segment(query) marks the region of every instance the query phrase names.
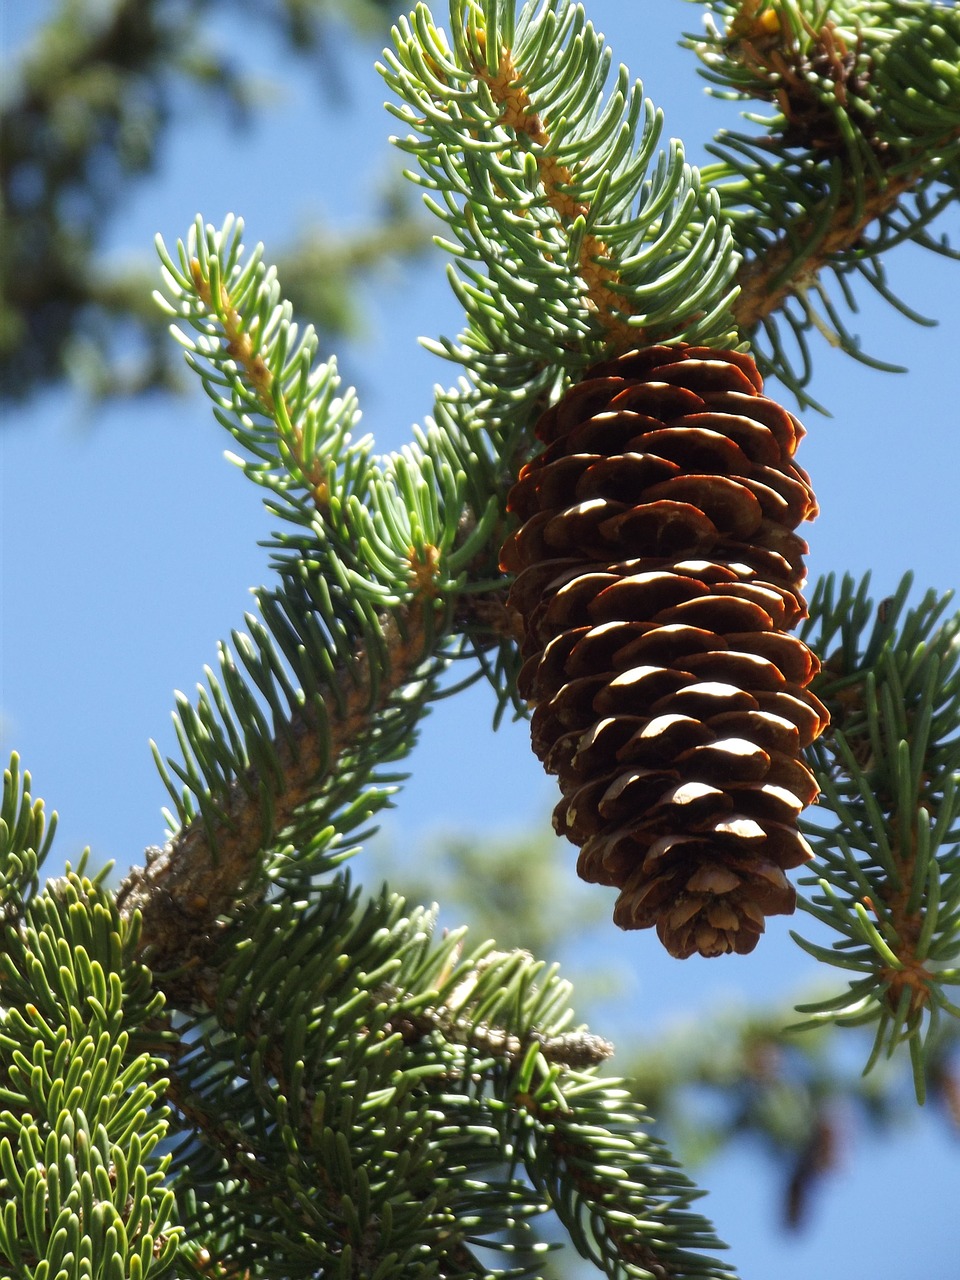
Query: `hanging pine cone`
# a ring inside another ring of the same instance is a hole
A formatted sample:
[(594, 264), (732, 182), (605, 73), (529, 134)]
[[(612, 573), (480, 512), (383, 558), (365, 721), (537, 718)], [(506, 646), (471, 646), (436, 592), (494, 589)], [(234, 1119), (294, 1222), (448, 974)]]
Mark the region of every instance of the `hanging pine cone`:
[(537, 435), (547, 448), (524, 468), (507, 501), (521, 525), (501, 549), (501, 568), (517, 575), (508, 600), (523, 622), (520, 692), (533, 706), (532, 745), (548, 771), (558, 774), (563, 798), (554, 813), (555, 829), (581, 847), (577, 870), (585, 880), (619, 887), (613, 920), (625, 929), (655, 926), (665, 947), (677, 957), (753, 950), (768, 915), (793, 912), (796, 894), (784, 872), (812, 856), (795, 822), (819, 788), (798, 754), (825, 728), (828, 713), (806, 686), (819, 668), (815, 655), (788, 631), (804, 616), (804, 542), (793, 529), (818, 511), (806, 474), (791, 461), (803, 428), (793, 416), (764, 395), (755, 362), (744, 353), (659, 345), (597, 365), (538, 421)]

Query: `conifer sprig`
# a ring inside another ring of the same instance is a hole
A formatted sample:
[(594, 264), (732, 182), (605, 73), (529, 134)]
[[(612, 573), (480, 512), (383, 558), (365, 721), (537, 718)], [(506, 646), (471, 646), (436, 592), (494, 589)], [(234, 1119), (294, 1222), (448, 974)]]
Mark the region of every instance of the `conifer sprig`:
[(341, 394), (334, 364), (318, 364), (313, 330), (299, 334), (272, 272), (263, 267), (260, 250), (244, 255), (239, 224), (230, 219), (219, 232), (198, 223), (175, 259), (162, 251), (168, 295), (163, 305), (181, 322), (180, 339), (214, 404), (214, 413), (244, 451), (235, 460), (264, 491), (267, 510), (282, 523), (271, 539), (276, 583), (255, 593), (258, 609), (219, 651), (218, 671), (209, 670), (196, 702), (178, 694), (175, 721), (181, 756), (158, 764), (173, 803), (170, 843), (128, 879), (120, 898), (125, 911), (144, 910), (143, 944), (160, 970), (180, 964), (210, 943), (215, 921), (231, 911), (240, 896), (260, 893), (267, 878), (304, 882), (348, 855), (361, 828), (397, 790), (393, 764), (407, 753), (441, 671), (462, 643), (450, 629), (460, 593), (479, 590), (465, 571), (489, 539), (499, 508), (485, 464), (465, 432), (431, 426), (399, 453), (376, 459), (369, 440), (351, 438), (357, 412), (354, 393)]
[(955, 733), (960, 710), (960, 616), (942, 618), (951, 598), (930, 592), (914, 607), (906, 608), (910, 577), (876, 610), (865, 582), (823, 580), (813, 596), (808, 634), (825, 660), (817, 690), (831, 708), (834, 727), (810, 751), (822, 789), (821, 804), (833, 820), (808, 824), (807, 833), (819, 858), (814, 893), (801, 905), (840, 936), (831, 948), (797, 938), (814, 957), (851, 974), (847, 992), (800, 1009), (820, 1020), (877, 1026), (872, 1061), (908, 1041), (918, 1096), (924, 1095), (926, 1049), (942, 1015), (960, 1016), (952, 991), (960, 982), (960, 876), (956, 867), (960, 846), (960, 744)]
[(12, 924), (20, 919), (26, 902), (39, 888), (39, 872), (48, 853), (55, 833), (57, 820), (56, 814), (45, 816), (43, 801), (32, 799), (30, 774), (21, 772), (19, 756), (13, 752), (8, 768), (4, 769), (2, 799), (0, 803), (0, 921)]
[[(491, 942), (465, 952), (463, 929), (435, 938), (433, 912), (411, 909), (387, 891), (365, 902), (342, 873), (326, 881), (307, 906), (288, 898), (263, 906), (244, 945), (233, 950), (204, 1010), (186, 1028), (171, 1084), (182, 1138), (173, 1160), (177, 1185), (187, 1189), (183, 1222), (191, 1240), (224, 1266), (255, 1271), (267, 1261), (290, 1277), (374, 1275), (390, 1280), (421, 1276), (538, 1275), (545, 1249), (537, 1224), (548, 1207), (556, 1209), (578, 1248), (610, 1276), (640, 1276), (659, 1266), (668, 1274), (724, 1278), (730, 1269), (704, 1255), (720, 1247), (706, 1221), (689, 1207), (697, 1192), (648, 1131), (649, 1120), (617, 1084), (595, 1073), (610, 1048), (572, 1025), (568, 983), (525, 952), (496, 952)], [(493, 1270), (480, 1251), (500, 1251), (503, 1262)]]
[[(718, 194), (743, 256), (735, 314), (742, 336), (750, 338), (762, 368), (777, 375), (803, 402), (814, 403), (804, 390), (813, 372), (808, 337), (815, 329), (861, 361), (886, 369), (900, 368), (867, 355), (841, 312), (857, 309), (853, 287), (859, 277), (908, 317), (929, 324), (890, 290), (883, 255), (905, 240), (956, 259), (959, 250), (927, 233), (930, 225), (960, 194), (960, 10), (918, 0), (694, 0), (707, 5), (708, 34), (687, 37), (685, 43), (697, 52), (713, 93), (740, 101), (771, 104), (765, 112), (745, 112), (750, 131), (721, 130), (708, 148), (719, 160), (702, 174)], [(833, 276), (840, 299), (818, 279), (823, 272)], [(786, 334), (792, 335), (795, 354), (788, 352)]]
[(161, 1156), (160, 1145), (167, 1132), (162, 1034), (149, 1030), (164, 1003), (135, 957), (136, 931), (122, 924), (111, 893), (100, 884), (70, 870), (29, 899), (21, 922), (3, 926), (0, 972), (0, 1274), (13, 1277), (55, 1276), (70, 1280), (93, 1276), (155, 1278), (168, 1275), (178, 1247), (173, 1195), (165, 1182), (169, 1158)]
[(424, 3), (394, 28), (394, 50), (385, 51), (381, 72), (402, 103), (387, 106), (413, 133), (396, 141), (421, 167), (407, 175), (428, 189), (427, 204), (448, 229), (439, 243), (456, 257), (450, 280), (466, 312), (468, 327), (456, 342), (446, 339), (428, 346), (464, 365), (475, 383), (496, 403), (525, 385), (533, 398), (581, 370), (601, 353), (670, 338), (728, 346), (735, 341), (730, 314), (737, 256), (716, 204), (675, 140), (658, 153), (662, 117), (622, 68), (607, 99), (603, 100), (612, 55), (579, 6), (560, 0), (525, 5), (517, 16), (513, 0), (451, 0), (449, 35), (438, 26)]

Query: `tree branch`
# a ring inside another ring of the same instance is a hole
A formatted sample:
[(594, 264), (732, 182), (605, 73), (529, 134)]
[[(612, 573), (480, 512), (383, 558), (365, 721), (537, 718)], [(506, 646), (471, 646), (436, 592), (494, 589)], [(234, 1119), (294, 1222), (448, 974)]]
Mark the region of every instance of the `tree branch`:
[[(889, 179), (882, 187), (872, 184), (859, 202), (851, 198), (840, 205), (826, 232), (817, 240), (817, 216), (811, 215), (802, 218), (760, 255), (746, 262), (738, 273), (741, 292), (734, 304), (734, 313), (739, 328), (744, 331), (752, 329), (772, 313), (781, 309), (789, 297), (796, 295), (803, 284), (811, 281), (837, 257), (856, 247), (869, 224), (893, 209), (901, 196), (913, 188), (923, 175), (919, 170)], [(815, 246), (806, 255), (798, 256), (798, 246)], [(797, 269), (791, 272), (791, 264), (798, 262)]]
[(427, 632), (423, 605), (417, 601), (382, 618), (383, 633), (389, 655), (389, 669), (379, 671), (379, 656), (360, 648), (352, 661), (337, 674), (341, 698), (335, 697), (332, 684), (324, 700), (325, 716), (305, 711), (292, 718), (284, 731), (272, 743), (284, 777), (280, 785), (251, 766), (232, 786), (222, 822), (212, 831), (200, 816), (175, 835), (162, 850), (156, 850), (144, 866), (131, 869), (117, 895), (121, 914), (128, 922), (137, 911), (142, 917), (137, 957), (162, 974), (172, 974), (177, 991), (192, 986), (191, 976), (210, 952), (227, 918), (255, 882), (262, 851), (288, 828), (299, 809), (318, 796), (326, 780), (335, 773), (340, 758), (370, 726), (372, 720), (411, 679), (424, 657)]

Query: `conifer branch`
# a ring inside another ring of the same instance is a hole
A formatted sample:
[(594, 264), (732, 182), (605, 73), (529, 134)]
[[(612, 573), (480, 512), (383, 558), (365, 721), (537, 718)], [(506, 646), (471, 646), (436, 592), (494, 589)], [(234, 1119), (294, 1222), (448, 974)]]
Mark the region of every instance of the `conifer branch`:
[[(815, 404), (804, 390), (812, 372), (806, 334), (816, 328), (858, 360), (887, 369), (900, 368), (865, 355), (817, 278), (832, 271), (848, 307), (856, 309), (848, 278), (858, 275), (912, 319), (927, 323), (894, 296), (886, 282), (882, 255), (905, 239), (955, 258), (958, 251), (926, 235), (927, 224), (960, 192), (960, 14), (954, 9), (907, 0), (832, 0), (706, 0), (708, 33), (683, 41), (702, 59), (702, 73), (718, 97), (773, 104), (773, 114), (743, 113), (754, 127), (750, 134), (721, 130), (708, 148), (719, 162), (704, 169), (704, 179), (716, 188), (744, 259), (737, 278), (742, 290), (733, 310), (742, 335), (753, 342), (761, 368), (778, 376), (805, 403)], [(780, 330), (790, 329), (804, 363), (798, 371), (787, 353)], [(926, 195), (939, 184), (942, 196), (931, 204)], [(826, 319), (815, 309), (815, 294), (826, 312)]]
[[(864, 234), (872, 224), (897, 208), (903, 195), (915, 188), (920, 171), (888, 179), (881, 185), (849, 197), (836, 208), (825, 225), (823, 217), (815, 213), (798, 218), (779, 239), (760, 254), (744, 262), (736, 277), (741, 289), (733, 308), (738, 326), (744, 332), (750, 332), (780, 310), (789, 298), (795, 297), (825, 269), (831, 267), (862, 245)], [(803, 246), (802, 256), (798, 259), (798, 246)]]
[[(155, 1035), (145, 1031), (159, 1016), (163, 998), (153, 989), (148, 971), (134, 960), (135, 932), (121, 925), (112, 893), (80, 871), (49, 882), (25, 903), (22, 920), (4, 927), (0, 936), (0, 1091), (4, 1103), (0, 1121), (0, 1267), (3, 1275), (49, 1274), (79, 1277), (85, 1265), (88, 1274), (163, 1276), (174, 1266), (181, 1235), (175, 1224), (175, 1196), (165, 1181), (169, 1162), (160, 1153), (169, 1132), (169, 1112), (164, 1101), (167, 1082)], [(16, 789), (7, 784), (4, 795), (4, 814)], [(12, 833), (0, 823), (0, 845)], [(0, 898), (9, 885), (0, 870)]]
[[(295, 814), (317, 796), (345, 753), (360, 739), (425, 657), (424, 600), (413, 598), (410, 605), (380, 618), (385, 645), (372, 656), (363, 643), (332, 677), (329, 690), (320, 694), (323, 713), (316, 702), (295, 714), (275, 737), (269, 753), (278, 766), (269, 778), (252, 764), (229, 790), (218, 827), (201, 817), (188, 824), (161, 850), (154, 852), (144, 868), (134, 868), (120, 888), (118, 902), (125, 915), (141, 911), (141, 952), (159, 972), (194, 967), (214, 942), (220, 925), (253, 886), (266, 840), (283, 837)], [(302, 428), (258, 349), (222, 281), (216, 298), (198, 258), (188, 263), (198, 300), (223, 324), (224, 350), (236, 362), (265, 414), (290, 422), (288, 464), (306, 487), (316, 508), (322, 511), (330, 503), (323, 456), (305, 453)], [(263, 801), (271, 793), (269, 818)], [(429, 575), (420, 571), (429, 592)], [(177, 980), (180, 989), (187, 974), (180, 974)]]
[[(602, 1037), (583, 1031), (567, 1032), (551, 1036), (534, 1029), (525, 1040), (500, 1028), (478, 1023), (457, 1015), (456, 1010), (446, 1005), (411, 1011), (404, 1011), (387, 1025), (400, 1034), (406, 1044), (415, 1044), (426, 1035), (439, 1034), (452, 1043), (461, 1044), (480, 1056), (502, 1058), (513, 1068), (518, 1068), (533, 1043), (537, 1045), (546, 1061), (575, 1069), (583, 1069), (597, 1065), (613, 1056), (614, 1046)], [(384, 990), (383, 995), (395, 1001), (401, 993)]]
[[(281, 306), (273, 274), (263, 270), (257, 254), (244, 264), (237, 229), (231, 221), (221, 235), (199, 226), (179, 265), (167, 258), (167, 278), (178, 303), (165, 305), (201, 334), (190, 354), (218, 405), (217, 413), (245, 449), (244, 470), (269, 493), (269, 508), (295, 527), (276, 541), (280, 587), (258, 593), (261, 617), (247, 616), (252, 638), (234, 633), (234, 645), (254, 689), (242, 678), (231, 650), (221, 646), (219, 680), (208, 670), (210, 694), (202, 689), (197, 710), (180, 696), (176, 723), (185, 761), (170, 767), (186, 787), (181, 795), (163, 765), (160, 770), (177, 808), (170, 843), (126, 879), (119, 898), (124, 914), (143, 913), (141, 951), (161, 973), (177, 968), (181, 994), (235, 906), (263, 892), (267, 851), (287, 841), (299, 850), (293, 875), (303, 878), (346, 855), (328, 821), (341, 808), (341, 834), (385, 803), (393, 788), (376, 783), (376, 769), (407, 748), (445, 658), (451, 591), (489, 533), (493, 507), (460, 536), (465, 469), (458, 475), (447, 460), (451, 438), (424, 437), (437, 456), (410, 449), (377, 466), (365, 441), (352, 443), (346, 428), (356, 415), (352, 395), (337, 399), (333, 365), (314, 367), (315, 337), (309, 329), (300, 340)], [(272, 731), (261, 706), (272, 712)]]
[(807, 630), (826, 660), (817, 685), (834, 714), (834, 729), (810, 753), (823, 787), (822, 808), (833, 814), (836, 825), (821, 817), (807, 830), (820, 860), (812, 895), (801, 905), (839, 935), (831, 949), (797, 938), (806, 951), (851, 975), (847, 992), (799, 1008), (817, 1021), (875, 1025), (876, 1038), (870, 1064), (905, 1040), (910, 1049), (918, 1098), (925, 1096), (928, 1047), (936, 1038), (941, 1015), (960, 1016), (960, 1007), (946, 994), (960, 983), (960, 887), (953, 867), (960, 842), (960, 749), (954, 733), (960, 701), (960, 616), (941, 620), (950, 599), (931, 592), (914, 608), (905, 607), (912, 579), (906, 577), (895, 595), (876, 608), (868, 595), (868, 579), (856, 585), (847, 577), (838, 589), (831, 577), (817, 586)]
[[(423, 990), (383, 986), (367, 993), (352, 1037), (353, 1049), (374, 1058), (392, 1041), (402, 1043), (402, 1056), (387, 1053), (388, 1058), (408, 1065), (414, 1078), (419, 1071), (435, 1096), (458, 1088), (464, 1073), (464, 1049), (473, 1074), (508, 1079), (520, 1071), (534, 1044), (539, 1047), (545, 1061), (582, 1072), (612, 1055), (613, 1045), (584, 1031), (562, 1032), (531, 1030), (521, 1037), (502, 1007), (485, 1022), (472, 1017), (471, 1005), (489, 997), (490, 978), (500, 979), (519, 963), (531, 974), (541, 969), (530, 956), (482, 951), (461, 962), (461, 939), (446, 940), (443, 951), (451, 952), (435, 980), (446, 1001), (437, 1008), (423, 1006)], [(302, 1062), (294, 1062), (276, 1030), (284, 1021), (273, 1003), (247, 1017), (243, 999), (222, 991), (219, 978), (206, 973), (200, 981), (206, 1008), (217, 1015), (200, 1019), (199, 1033), (227, 1034), (236, 1042), (237, 1072), (255, 1055), (276, 1099), (298, 1099), (285, 1121), (296, 1128), (297, 1146), (306, 1153), (316, 1146), (316, 1111), (324, 1109), (326, 1081), (304, 1078)], [(219, 1097), (204, 1086), (190, 1087), (197, 1049), (181, 1041), (178, 1056), (186, 1061), (169, 1069), (168, 1099), (175, 1108), (191, 1147), (202, 1146), (221, 1163), (220, 1177), (235, 1182), (254, 1198), (274, 1195), (278, 1182), (264, 1145), (239, 1122), (226, 1117)], [(350, 1220), (349, 1196), (335, 1177), (319, 1176), (311, 1207), (332, 1221)], [(462, 1266), (473, 1255), (466, 1247), (460, 1222), (450, 1222), (448, 1231), (436, 1233), (434, 1251), (447, 1252)], [(359, 1276), (373, 1272), (385, 1248), (373, 1214), (365, 1234), (367, 1266), (359, 1266)], [(526, 1099), (520, 1096), (510, 1107), (525, 1107)], [(303, 1215), (302, 1230), (310, 1230), (310, 1217)], [(428, 1072), (422, 1070), (425, 1059), (436, 1064)], [(456, 1143), (459, 1137), (452, 1128), (449, 1137)], [(416, 987), (424, 986), (422, 970)], [(496, 966), (486, 980), (482, 976)]]
[[(182, 1215), (187, 1236), (226, 1269), (257, 1268), (266, 1256), (305, 1277), (353, 1258), (355, 1272), (403, 1279), (412, 1258), (442, 1259), (451, 1276), (470, 1264), (475, 1244), (497, 1249), (498, 1234), (510, 1231), (512, 1259), (533, 1265), (541, 1247), (534, 1231), (535, 1220), (572, 1185), (543, 1146), (531, 1147), (531, 1105), (543, 1112), (543, 1124), (575, 1125), (584, 1160), (608, 1168), (623, 1165), (615, 1203), (644, 1218), (637, 1235), (674, 1252), (678, 1275), (721, 1277), (727, 1269), (686, 1250), (717, 1247), (706, 1222), (686, 1209), (696, 1192), (647, 1132), (643, 1111), (623, 1104), (623, 1091), (594, 1075), (599, 1041), (569, 1027), (568, 984), (524, 952), (494, 952), (490, 942), (463, 956), (463, 931), (434, 939), (432, 915), (387, 893), (364, 903), (340, 873), (320, 885), (306, 905), (284, 897), (262, 905), (245, 923), (244, 945), (232, 949), (220, 974), (205, 974), (204, 1006), (183, 1030), (173, 1069), (173, 1094), (181, 1130), (173, 1173), (189, 1189), (229, 1184), (230, 1196), (184, 1198)], [(585, 1050), (593, 1054), (592, 1066), (566, 1064)], [(522, 1162), (541, 1184), (533, 1189), (517, 1167)], [(591, 1252), (581, 1228), (574, 1227), (580, 1246)]]
[(515, 430), (529, 424), (529, 405), (598, 358), (612, 341), (625, 347), (665, 337), (727, 346), (734, 340), (730, 312), (736, 257), (713, 194), (704, 188), (676, 141), (657, 153), (662, 117), (622, 67), (611, 93), (605, 94), (611, 53), (579, 8), (554, 0), (514, 13), (513, 0), (452, 1), (448, 36), (423, 4), (397, 25), (380, 71), (402, 105), (388, 107), (412, 133), (395, 142), (418, 160), (421, 173), (408, 175), (429, 191), (424, 201), (452, 235), (440, 242), (454, 254), (459, 272), (450, 281), (466, 312), (468, 327), (456, 343), (444, 338), (429, 348), (464, 365), (486, 403), (486, 417), (511, 416)]
[(45, 815), (43, 801), (31, 797), (31, 775), (22, 771), (19, 755), (13, 753), (8, 767), (4, 769), (0, 805), (0, 924), (15, 924), (21, 920), (26, 903), (38, 892), (40, 884), (40, 869), (51, 847), (57, 824), (57, 814)]
[[(475, 75), (489, 88), (494, 102), (501, 107), (501, 124), (520, 138), (526, 139), (535, 163), (547, 203), (565, 224), (572, 224), (577, 218), (592, 223), (590, 203), (571, 194), (583, 185), (582, 176), (560, 161), (550, 149), (551, 124), (533, 106), (522, 69), (515, 64), (511, 48), (502, 46), (496, 73), (491, 73), (483, 60), (474, 66)], [(651, 336), (643, 329), (630, 329), (623, 318), (633, 311), (628, 294), (615, 292), (614, 286), (622, 281), (614, 252), (595, 232), (585, 231), (580, 238), (577, 267), (584, 286), (583, 303), (605, 332), (604, 346), (622, 350), (649, 343)], [(486, 38), (484, 30), (477, 30), (476, 36), (479, 53), (485, 52)], [(683, 329), (686, 318), (679, 315), (676, 319), (678, 332)]]
[[(388, 708), (395, 695), (412, 679), (424, 656), (425, 633), (422, 604), (416, 602), (397, 616), (384, 615), (382, 622), (389, 663), (383, 667), (383, 654), (358, 649), (354, 661), (335, 674), (336, 694), (331, 689), (323, 699), (324, 716), (305, 710), (290, 721), (272, 743), (272, 753), (280, 764), (282, 786), (253, 766), (231, 787), (221, 822), (212, 833), (201, 817), (180, 830), (163, 849), (153, 852), (143, 868), (133, 868), (118, 891), (118, 903), (125, 919), (139, 911), (142, 918), (139, 953), (160, 974), (173, 970), (176, 987), (181, 992), (192, 984), (191, 974), (208, 954), (225, 922), (237, 906), (262, 892), (263, 884), (256, 885), (265, 843), (265, 829), (280, 841), (298, 812), (317, 798), (347, 752), (354, 751), (378, 714)], [(264, 792), (270, 792), (269, 819), (263, 800)]]
[[(659, 1142), (648, 1140), (643, 1151), (628, 1144), (609, 1165), (598, 1164), (592, 1151), (599, 1128), (613, 1145), (644, 1122), (644, 1108), (630, 1101), (617, 1081), (582, 1080), (577, 1091), (579, 1108), (572, 1110), (541, 1084), (522, 1093), (523, 1108), (530, 1120), (524, 1160), (535, 1186), (547, 1185), (554, 1208), (578, 1251), (609, 1275), (652, 1276), (665, 1280), (730, 1280), (733, 1267), (695, 1251), (717, 1246), (703, 1230), (703, 1220), (688, 1208), (696, 1193)], [(644, 1228), (655, 1221), (658, 1225), (653, 1231)]]

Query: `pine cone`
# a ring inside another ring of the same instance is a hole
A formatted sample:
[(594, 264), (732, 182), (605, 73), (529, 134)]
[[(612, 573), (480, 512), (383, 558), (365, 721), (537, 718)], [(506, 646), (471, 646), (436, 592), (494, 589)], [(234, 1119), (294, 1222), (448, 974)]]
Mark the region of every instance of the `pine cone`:
[(827, 711), (807, 687), (819, 664), (805, 644), (787, 633), (807, 612), (801, 592), (807, 544), (792, 531), (818, 511), (807, 475), (791, 461), (804, 429), (792, 415), (762, 394), (762, 379), (749, 355), (696, 347), (660, 346), (632, 352), (595, 367), (538, 421), (536, 432), (547, 448), (524, 468), (507, 501), (521, 525), (502, 546), (501, 568), (517, 575), (508, 599), (523, 624), (520, 694), (533, 704), (532, 743), (547, 770), (558, 775), (563, 798), (554, 813), (555, 829), (581, 847), (577, 871), (585, 880), (619, 887), (613, 920), (623, 928), (655, 927), (672, 955), (746, 953), (755, 948), (767, 915), (792, 913), (797, 896), (784, 872), (813, 856), (795, 821), (819, 788), (798, 754), (827, 726)]

